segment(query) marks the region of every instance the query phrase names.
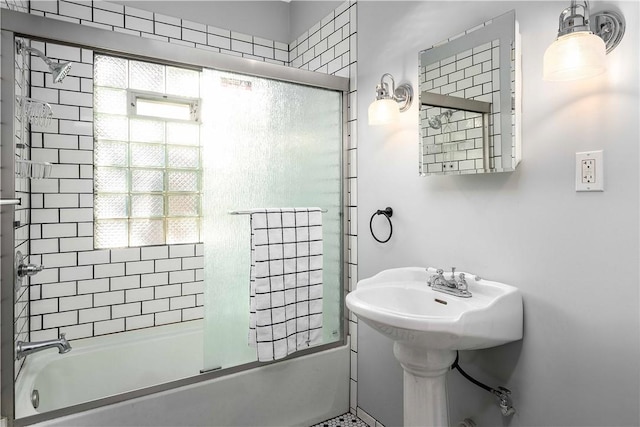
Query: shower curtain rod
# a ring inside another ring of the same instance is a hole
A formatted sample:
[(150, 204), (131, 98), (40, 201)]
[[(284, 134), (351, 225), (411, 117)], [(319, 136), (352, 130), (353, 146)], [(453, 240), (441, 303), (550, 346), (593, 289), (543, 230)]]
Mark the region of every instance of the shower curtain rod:
[[(251, 209), (247, 210), (243, 210), (229, 211), (228, 213), (231, 215), (245, 215), (254, 213), (263, 212), (266, 210), (264, 209)], [(319, 211), (324, 213), (328, 212), (328, 209), (319, 209), (321, 210)]]

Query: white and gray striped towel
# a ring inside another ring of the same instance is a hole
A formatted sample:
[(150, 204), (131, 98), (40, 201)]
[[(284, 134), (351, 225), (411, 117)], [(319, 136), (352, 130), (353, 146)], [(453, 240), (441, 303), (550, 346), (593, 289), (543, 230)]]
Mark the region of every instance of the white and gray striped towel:
[(323, 249), (322, 232), (322, 214), (319, 208), (278, 208), (255, 210), (251, 215), (250, 329), (249, 334), (249, 344), (256, 347), (258, 361), (269, 361), (283, 358), (296, 351), (322, 342)]

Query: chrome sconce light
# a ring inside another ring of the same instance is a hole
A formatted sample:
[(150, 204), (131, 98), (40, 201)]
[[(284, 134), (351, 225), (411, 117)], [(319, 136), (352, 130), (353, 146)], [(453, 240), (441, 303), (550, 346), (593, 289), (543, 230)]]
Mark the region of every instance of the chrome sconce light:
[[(404, 112), (410, 108), (413, 98), (413, 88), (408, 84), (402, 84), (395, 88), (395, 82), (391, 74), (386, 73), (382, 75), (380, 82), (376, 88), (376, 99), (370, 105), (368, 109), (368, 123), (371, 125), (383, 125), (392, 123), (398, 120), (400, 112)], [(390, 85), (384, 81), (386, 77), (390, 81)]]
[(605, 56), (619, 44), (624, 34), (625, 28), (625, 22), (623, 16), (615, 12), (609, 11), (600, 12), (590, 15), (588, 2), (572, 0), (570, 6), (561, 12), (559, 19), (558, 37), (547, 49), (544, 55), (543, 72), (543, 80), (556, 81), (565, 81), (582, 79), (597, 76), (605, 71)]

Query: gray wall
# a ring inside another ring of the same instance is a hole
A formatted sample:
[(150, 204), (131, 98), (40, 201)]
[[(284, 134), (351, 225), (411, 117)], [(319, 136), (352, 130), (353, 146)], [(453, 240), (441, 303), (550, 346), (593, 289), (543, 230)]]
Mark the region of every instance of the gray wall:
[[(523, 342), (461, 355), (461, 364), (470, 373), (493, 386), (503, 385), (511, 389), (518, 414), (504, 422), (492, 396), (461, 379), (457, 371), (447, 374), (452, 425), (469, 415), (480, 425), (547, 426), (639, 426), (639, 240), (638, 118), (639, 114), (638, 44), (639, 8), (637, 2), (594, 3), (594, 10), (622, 9), (627, 22), (627, 33), (621, 45), (607, 57), (608, 74), (580, 82), (555, 83), (542, 81), (542, 56), (557, 32), (558, 15), (569, 2), (364, 2), (359, 3), (358, 27), (359, 203), (359, 278), (366, 278), (386, 268), (405, 266), (452, 266), (521, 288), (525, 306), (525, 329)], [(374, 87), (384, 72), (392, 73), (398, 82), (409, 81), (417, 88), (418, 51), (505, 12), (515, 8), (522, 36), (523, 68), (523, 161), (516, 172), (483, 176), (418, 177), (418, 110), (416, 102), (397, 125), (377, 128), (367, 126), (366, 111), (374, 95)], [(391, 342), (360, 323), (358, 341), (358, 405), (388, 427), (402, 423), (402, 370), (392, 356)], [(605, 193), (578, 193), (574, 191), (575, 152), (604, 149)], [(392, 241), (384, 246), (374, 241), (366, 227), (372, 211), (389, 206), (394, 208)]]
[(324, 18), (335, 9), (343, 3), (342, 1), (336, 1), (324, 0), (320, 1), (294, 0), (289, 3), (290, 28), (289, 26), (289, 42), (299, 37), (302, 33), (306, 31), (319, 21)]

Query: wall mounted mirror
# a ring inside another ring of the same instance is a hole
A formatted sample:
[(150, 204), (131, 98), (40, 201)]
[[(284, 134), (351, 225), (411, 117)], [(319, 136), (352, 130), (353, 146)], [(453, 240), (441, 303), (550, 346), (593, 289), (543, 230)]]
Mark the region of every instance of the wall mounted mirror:
[(449, 175), (506, 172), (515, 170), (521, 158), (520, 141), (520, 95), (521, 91), (519, 34), (515, 11), (511, 11), (420, 52), (419, 58), (420, 106), (420, 153), (419, 166), (421, 175)]

